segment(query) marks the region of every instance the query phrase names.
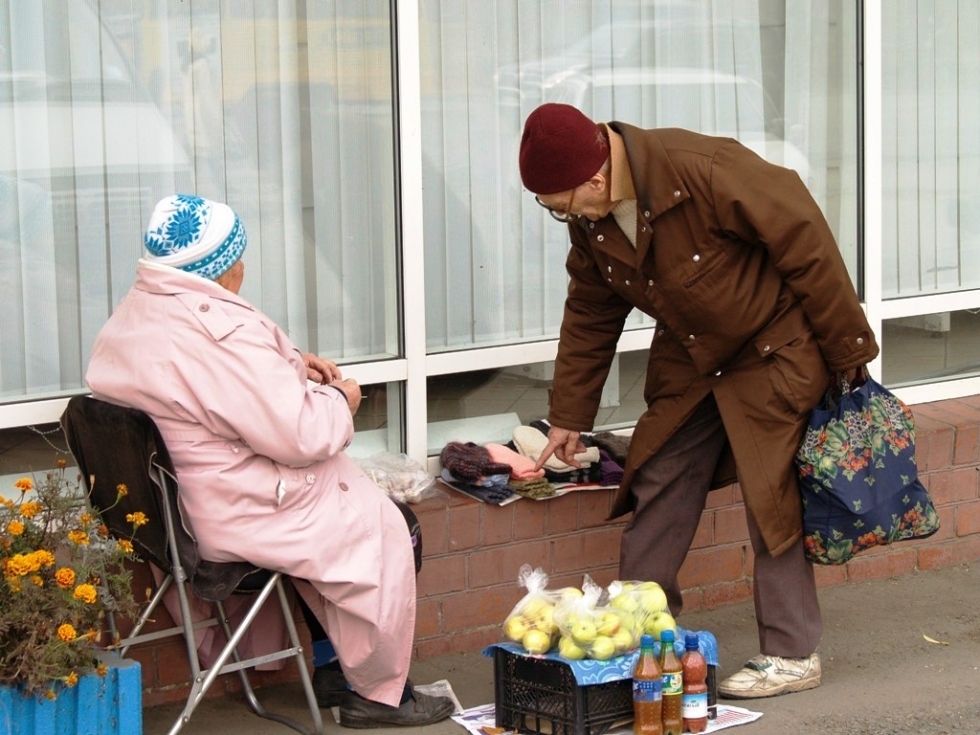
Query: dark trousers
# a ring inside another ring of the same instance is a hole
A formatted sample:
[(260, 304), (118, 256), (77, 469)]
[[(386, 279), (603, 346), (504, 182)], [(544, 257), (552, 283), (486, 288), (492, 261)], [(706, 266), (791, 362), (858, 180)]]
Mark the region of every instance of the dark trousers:
[[(619, 575), (622, 580), (649, 580), (658, 582), (665, 590), (672, 613), (678, 616), (683, 605), (677, 577), (699, 525), (714, 470), (728, 440), (714, 398), (710, 395), (697, 408), (689, 419), (637, 473), (632, 486), (637, 506), (622, 535)], [(746, 510), (750, 538), (754, 554), (753, 590), (761, 653), (786, 657), (805, 657), (814, 652), (823, 631), (812, 565), (805, 559), (802, 539), (776, 558), (769, 554), (754, 519)]]

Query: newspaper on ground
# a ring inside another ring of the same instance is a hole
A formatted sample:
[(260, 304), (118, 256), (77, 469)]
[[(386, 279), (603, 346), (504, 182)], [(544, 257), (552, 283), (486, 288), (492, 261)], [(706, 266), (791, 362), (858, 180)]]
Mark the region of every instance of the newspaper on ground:
[[(474, 735), (502, 735), (506, 732), (496, 727), (495, 712), (495, 705), (491, 703), (466, 709), (452, 716), (453, 720)], [(748, 710), (740, 707), (718, 704), (716, 718), (708, 721), (708, 726), (704, 732), (708, 734), (736, 726), (750, 723), (760, 718), (762, 713)], [(609, 730), (605, 735), (633, 735), (632, 723), (628, 725), (614, 728)]]

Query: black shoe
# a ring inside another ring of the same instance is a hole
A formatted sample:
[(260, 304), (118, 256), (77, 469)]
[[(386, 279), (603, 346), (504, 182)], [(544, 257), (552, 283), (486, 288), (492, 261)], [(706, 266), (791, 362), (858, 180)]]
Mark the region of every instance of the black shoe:
[(318, 668), (313, 671), (312, 684), (317, 704), (322, 708), (328, 708), (341, 705), (349, 691), (346, 679), (342, 671), (336, 669)]
[(413, 691), (413, 698), (398, 707), (393, 707), (365, 699), (352, 692), (348, 694), (340, 708), (340, 723), (343, 727), (360, 729), (394, 727), (411, 727), (428, 725), (442, 720), (452, 714), (455, 706), (452, 700), (447, 697), (427, 695)]

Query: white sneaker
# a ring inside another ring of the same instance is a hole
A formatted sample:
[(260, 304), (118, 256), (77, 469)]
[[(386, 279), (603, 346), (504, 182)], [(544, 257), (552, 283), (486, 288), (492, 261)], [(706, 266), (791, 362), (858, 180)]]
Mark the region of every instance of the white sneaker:
[(787, 658), (775, 656), (757, 655), (745, 664), (742, 669), (718, 684), (718, 695), (731, 699), (747, 699), (768, 697), (815, 688), (821, 684), (821, 667), (819, 655), (814, 653), (807, 658)]

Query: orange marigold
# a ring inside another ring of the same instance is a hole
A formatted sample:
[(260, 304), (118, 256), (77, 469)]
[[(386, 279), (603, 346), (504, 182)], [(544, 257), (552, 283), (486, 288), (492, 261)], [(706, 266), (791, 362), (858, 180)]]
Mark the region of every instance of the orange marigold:
[(103, 678), (107, 675), (108, 671), (108, 667), (105, 663), (100, 661), (96, 667), (95, 672), (98, 676)]
[(52, 552), (45, 549), (34, 551), (34, 556), (39, 566), (48, 567), (53, 566), (55, 562), (55, 558)]
[(24, 533), (25, 527), (23, 523), (15, 520), (8, 523), (6, 528), (6, 532), (13, 536), (19, 536)]
[(64, 623), (57, 628), (57, 636), (62, 642), (70, 643), (75, 640), (77, 636), (75, 628), (70, 623)]
[(68, 538), (76, 545), (89, 545), (89, 539), (88, 534), (81, 530), (73, 530), (68, 532)]
[(135, 527), (139, 527), (148, 523), (148, 517), (142, 512), (138, 511), (126, 515), (126, 521), (133, 524)]
[(68, 567), (61, 567), (55, 573), (55, 580), (59, 587), (66, 589), (71, 588), (74, 584), (76, 577), (74, 570)]
[(32, 479), (28, 477), (18, 479), (15, 483), (15, 488), (19, 490), (23, 493), (29, 492), (34, 488), (34, 484)]
[(58, 459), (57, 461), (57, 465), (59, 469), (65, 469), (67, 465), (67, 461), (64, 459)]
[(76, 587), (73, 593), (73, 597), (86, 603), (87, 604), (94, 604), (97, 598), (97, 590), (92, 584), (81, 584)]
[(77, 672), (73, 671), (63, 679), (64, 683), (67, 688), (71, 688), (75, 686), (78, 682), (78, 677)]
[(38, 587), (44, 587), (44, 582), (43, 578), (38, 575), (33, 575), (31, 578), (31, 583)]
[(41, 503), (30, 501), (23, 503), (20, 507), (19, 512), (22, 517), (29, 518), (35, 517), (42, 509)]
[(117, 548), (121, 551), (128, 554), (133, 553), (134, 549), (133, 545), (130, 541), (125, 539), (117, 540)]
[(123, 497), (127, 495), (129, 491), (127, 485), (123, 483), (117, 484), (117, 493), (119, 497)]

